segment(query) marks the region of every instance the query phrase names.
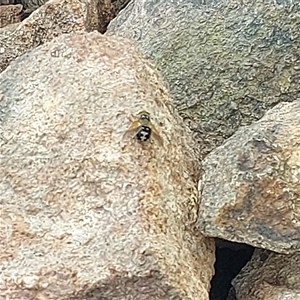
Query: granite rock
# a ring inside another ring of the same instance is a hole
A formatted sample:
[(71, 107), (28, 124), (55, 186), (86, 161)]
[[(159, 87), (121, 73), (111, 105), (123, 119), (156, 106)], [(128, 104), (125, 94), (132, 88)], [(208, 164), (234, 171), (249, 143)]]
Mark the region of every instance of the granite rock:
[[(198, 163), (192, 140), (180, 117), (173, 110), (168, 92), (159, 73), (143, 58), (130, 41), (119, 37), (106, 37), (97, 32), (61, 35), (50, 42), (28, 52), (14, 61), (0, 75), (0, 147), (1, 151), (0, 178), (0, 299), (20, 300), (37, 299), (73, 300), (120, 299), (184, 299), (207, 300), (210, 283), (213, 274), (214, 246), (211, 240), (202, 236), (195, 229), (198, 201), (197, 193)], [(165, 144), (161, 146), (154, 140), (150, 143), (140, 144), (132, 138), (123, 139), (125, 133), (138, 112), (147, 109)]]
[(248, 125), (259, 119), (271, 108), (280, 102), (294, 101), (299, 94), (300, 62), (298, 47), (300, 40), (300, 24), (299, 20), (300, 4), (299, 0), (214, 0), (204, 1), (182, 0), (136, 0), (129, 3), (108, 26), (107, 34), (114, 34), (132, 38), (143, 53), (145, 57), (150, 59), (162, 73), (165, 80), (169, 85), (174, 105), (193, 131), (202, 153), (202, 157), (221, 144), (241, 126)]
[(300, 300), (300, 275), (299, 271), (300, 255), (297, 253), (286, 255), (271, 253), (267, 251), (257, 249), (254, 254), (251, 260), (243, 269), (238, 276), (234, 279), (232, 283), (234, 287), (236, 296), (236, 300)]
[(281, 103), (271, 110), (259, 121), (239, 130), (221, 146), (217, 148), (208, 155), (203, 162), (204, 173), (198, 187), (201, 200), (198, 219), (198, 226), (205, 235), (220, 238), (231, 241), (243, 243), (281, 253), (292, 253), (300, 250), (300, 188), (299, 184), (300, 178), (300, 99), (290, 103)]
[(23, 8), (22, 5), (0, 5), (0, 28), (4, 27), (11, 24), (17, 23), (21, 21), (20, 14)]
[(16, 27), (10, 27), (5, 30), (0, 31), (0, 71), (4, 70), (9, 64), (13, 60), (27, 51), (47, 42), (60, 35), (77, 31), (85, 31), (89, 32), (95, 30), (104, 31), (108, 22), (114, 15), (112, 6), (110, 0), (92, 0), (88, 1), (72, 0), (51, 0), (44, 4)]

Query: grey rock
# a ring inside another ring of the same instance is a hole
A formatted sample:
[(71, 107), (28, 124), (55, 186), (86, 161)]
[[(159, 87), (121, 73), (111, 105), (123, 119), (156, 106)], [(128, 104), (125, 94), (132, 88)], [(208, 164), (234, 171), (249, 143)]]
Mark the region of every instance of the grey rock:
[[(97, 32), (63, 35), (23, 55), (14, 61), (0, 75), (0, 227), (0, 299), (20, 300), (31, 299), (78, 300), (107, 299), (208, 300), (209, 285), (213, 274), (214, 254), (213, 242), (194, 231), (198, 205), (197, 190), (198, 164), (193, 144), (181, 120), (170, 105), (170, 97), (161, 77), (128, 40), (118, 37), (106, 37)], [(156, 143), (139, 144), (131, 138), (123, 139), (124, 134), (140, 110), (147, 110), (164, 142), (163, 148)]]
[(236, 300), (300, 300), (300, 276), (299, 269), (300, 257), (299, 253), (296, 253), (288, 255), (281, 255), (260, 250), (257, 249), (254, 254), (251, 260), (243, 269), (237, 277), (232, 282), (236, 292)]
[(174, 105), (194, 132), (194, 138), (199, 141), (203, 156), (221, 144), (241, 126), (248, 125), (262, 117), (264, 113), (279, 102), (292, 101), (299, 95), (300, 61), (298, 47), (300, 40), (300, 24), (299, 20), (300, 4), (299, 0), (255, 0), (241, 1), (229, 0), (204, 1), (182, 0), (134, 0), (108, 25), (107, 34), (115, 34), (132, 38), (146, 57), (150, 59), (161, 72), (165, 80), (169, 84)]
[(0, 6), (5, 5), (15, 4), (17, 2), (14, 0), (0, 0)]
[(23, 6), (25, 10), (34, 10), (41, 6), (45, 4), (48, 0), (14, 0), (18, 3), (22, 4), (22, 6)]
[(199, 192), (201, 199), (201, 204), (199, 209), (198, 226), (205, 235), (222, 238), (226, 240), (243, 243), (281, 253), (292, 253), (300, 250), (300, 188), (299, 184), (300, 178), (300, 153), (299, 149), (300, 141), (300, 99), (294, 102), (279, 104), (271, 110), (259, 121), (239, 130), (221, 146), (210, 153), (203, 162), (204, 175), (199, 183)]
[(116, 15), (123, 9), (127, 6), (130, 1), (131, 0), (112, 0), (112, 5), (113, 5), (115, 9), (115, 13)]

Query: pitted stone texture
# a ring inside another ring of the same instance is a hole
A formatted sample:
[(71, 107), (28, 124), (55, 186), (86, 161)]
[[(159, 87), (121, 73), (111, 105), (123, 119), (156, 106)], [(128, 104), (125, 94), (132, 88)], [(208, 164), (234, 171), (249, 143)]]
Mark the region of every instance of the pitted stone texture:
[(4, 27), (11, 24), (17, 23), (21, 21), (20, 17), (20, 13), (22, 10), (22, 5), (0, 5), (0, 28)]
[[(198, 163), (195, 159), (194, 147), (180, 118), (172, 110), (168, 93), (159, 74), (143, 57), (127, 39), (108, 37), (94, 32), (64, 35), (25, 54), (12, 63), (0, 76), (0, 122), (1, 163), (0, 168), (0, 299), (20, 300), (29, 299), (187, 299), (208, 300), (208, 292), (213, 271), (214, 249), (212, 241), (193, 231), (197, 213), (197, 176)], [(143, 109), (149, 112), (157, 129), (164, 140), (164, 148), (156, 143), (139, 144), (130, 138), (123, 140), (123, 135), (137, 114)]]
[(249, 126), (241, 129), (221, 146), (210, 153), (203, 162), (204, 175), (199, 183), (199, 190), (201, 201), (199, 212), (198, 225), (206, 235), (221, 238), (232, 241), (244, 243), (282, 253), (290, 253), (300, 249), (300, 136), (300, 99), (294, 102), (280, 104), (271, 110), (259, 121)]
[(0, 71), (6, 68), (9, 63), (15, 58), (20, 56), (27, 51), (53, 39), (62, 34), (78, 31), (85, 31), (89, 32), (95, 30), (104, 31), (108, 22), (113, 15), (113, 7), (110, 0), (91, 0), (87, 1), (75, 0), (51, 0), (38, 9), (16, 27), (10, 28), (6, 30), (0, 31)]
[(244, 267), (240, 273), (232, 282), (235, 290), (236, 300), (300, 300), (300, 276), (299, 269), (300, 257), (299, 253), (287, 255), (281, 255), (273, 253), (269, 253), (263, 250), (256, 250), (250, 262)]
[(293, 101), (299, 94), (300, 60), (298, 48), (300, 41), (300, 2), (296, 0), (249, 0), (245, 1), (225, 0), (197, 1), (191, 0), (134, 0), (109, 24), (107, 33), (133, 38), (147, 59), (148, 57), (162, 73), (169, 85), (173, 102), (194, 132), (203, 156), (221, 144), (241, 126), (248, 125), (262, 117), (265, 112), (280, 102)]

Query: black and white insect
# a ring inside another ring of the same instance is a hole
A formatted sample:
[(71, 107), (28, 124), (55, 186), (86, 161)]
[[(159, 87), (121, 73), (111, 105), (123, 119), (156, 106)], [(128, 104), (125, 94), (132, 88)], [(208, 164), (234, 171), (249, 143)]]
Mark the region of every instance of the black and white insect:
[(132, 122), (132, 123), (124, 135), (123, 138), (132, 137), (136, 139), (139, 142), (143, 143), (147, 141), (152, 139), (152, 138), (156, 140), (159, 144), (161, 146), (163, 145), (163, 141), (161, 137), (155, 127), (151, 121), (149, 112), (143, 111), (138, 114), (138, 115), (136, 120)]

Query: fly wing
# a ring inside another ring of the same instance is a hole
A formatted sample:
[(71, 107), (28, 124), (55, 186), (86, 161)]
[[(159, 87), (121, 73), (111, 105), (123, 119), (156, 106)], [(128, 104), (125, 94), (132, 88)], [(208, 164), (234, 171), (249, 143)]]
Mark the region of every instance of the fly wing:
[(159, 134), (155, 127), (152, 125), (151, 130), (152, 128), (152, 135), (153, 139), (154, 139), (158, 142), (160, 146), (163, 146), (163, 140), (161, 136)]
[(137, 133), (137, 128), (139, 127), (139, 123), (140, 122), (137, 121), (133, 122), (130, 126), (125, 132), (122, 138), (124, 140), (128, 138), (133, 138), (135, 137)]

